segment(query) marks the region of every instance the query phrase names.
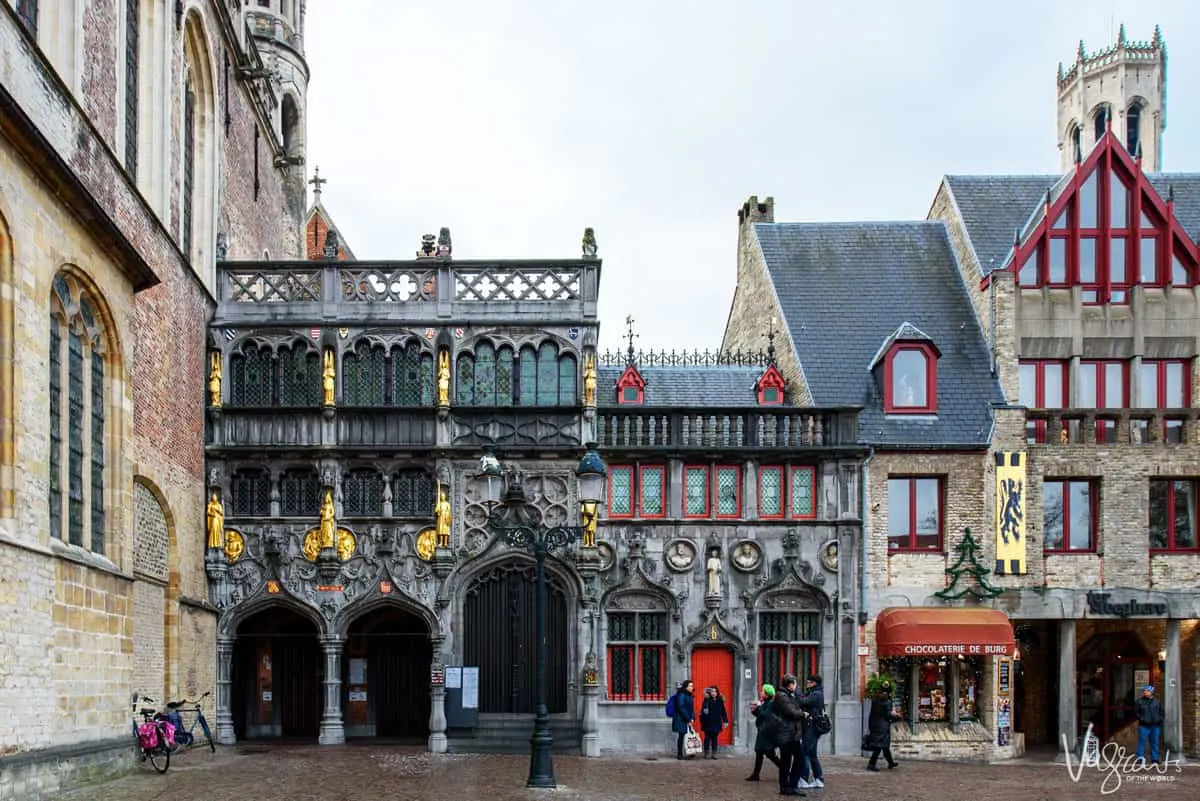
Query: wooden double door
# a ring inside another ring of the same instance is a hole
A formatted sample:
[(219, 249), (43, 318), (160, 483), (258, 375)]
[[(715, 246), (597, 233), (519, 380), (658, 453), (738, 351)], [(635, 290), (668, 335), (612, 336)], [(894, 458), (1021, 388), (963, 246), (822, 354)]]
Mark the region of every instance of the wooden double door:
[(724, 697), (726, 709), (731, 725), (723, 728), (718, 739), (718, 745), (733, 745), (733, 722), (737, 717), (733, 690), (734, 678), (734, 655), (732, 650), (726, 647), (714, 646), (705, 646), (692, 649), (692, 679), (695, 685), (695, 711), (698, 724), (706, 687), (717, 686)]

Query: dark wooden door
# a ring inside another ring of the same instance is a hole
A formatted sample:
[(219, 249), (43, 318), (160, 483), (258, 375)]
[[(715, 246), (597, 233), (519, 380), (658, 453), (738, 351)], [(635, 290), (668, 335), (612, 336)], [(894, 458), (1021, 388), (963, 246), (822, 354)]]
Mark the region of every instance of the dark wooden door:
[(278, 637), (273, 642), (274, 665), (273, 669), (274, 699), (279, 711), (280, 732), (283, 737), (312, 738), (317, 737), (323, 706), (322, 680), (323, 676), (322, 654), (316, 637)]
[(375, 635), (368, 639), (368, 674), (369, 691), (373, 701), (377, 737), (406, 738), (427, 736), (430, 711), (429, 674), (432, 653), (428, 637), (424, 635)]
[[(464, 608), (464, 665), (479, 667), (479, 713), (533, 713), (536, 701), (536, 567), (530, 563), (507, 562), (497, 566), (473, 580), (467, 591)], [(568, 656), (569, 628), (567, 594), (558, 579), (547, 570), (547, 705), (550, 713), (567, 712)]]

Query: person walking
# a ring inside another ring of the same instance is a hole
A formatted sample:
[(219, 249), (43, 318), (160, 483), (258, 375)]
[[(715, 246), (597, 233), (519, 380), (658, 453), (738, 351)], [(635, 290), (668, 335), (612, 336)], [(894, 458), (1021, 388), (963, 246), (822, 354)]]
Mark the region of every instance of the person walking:
[(822, 681), (820, 674), (812, 674), (806, 680), (806, 692), (798, 698), (798, 704), (805, 714), (805, 720), (802, 728), (799, 767), (795, 784), (796, 788), (823, 788), (823, 770), (818, 757), (818, 747), (821, 734), (813, 723), (813, 719), (825, 713), (825, 702)]
[(893, 714), (891, 704), (891, 684), (885, 680), (872, 700), (868, 718), (868, 733), (863, 740), (863, 750), (870, 750), (871, 754), (867, 767), (869, 771), (878, 771), (877, 762), (881, 752), (886, 759), (889, 769), (897, 767), (898, 763), (894, 759), (890, 749), (892, 722), (898, 718)]
[(797, 776), (794, 772), (800, 755), (801, 722), (803, 713), (794, 694), (797, 682), (796, 677), (790, 674), (784, 676), (776, 693), (772, 710), (782, 720), (775, 744), (780, 748), (779, 775), (780, 795), (797, 796), (807, 795), (796, 787)]
[(723, 696), (717, 686), (706, 688), (700, 715), (700, 723), (703, 733), (705, 758), (716, 759), (719, 736), (724, 727), (729, 724), (728, 716)]
[(677, 759), (684, 760), (684, 742), (688, 732), (695, 720), (694, 691), (694, 682), (689, 679), (682, 683), (674, 698), (674, 713), (672, 723), (672, 730), (677, 736)]
[(1138, 723), (1138, 737), (1136, 755), (1136, 759), (1144, 765), (1146, 752), (1148, 743), (1153, 765), (1159, 765), (1159, 749), (1161, 730), (1164, 720), (1164, 712), (1160, 701), (1154, 696), (1155, 688), (1150, 685), (1145, 685), (1142, 696), (1136, 701), (1136, 716)]
[(755, 752), (755, 761), (751, 775), (746, 777), (746, 781), (759, 781), (764, 759), (768, 760), (778, 768), (780, 763), (776, 753), (776, 745), (775, 741), (781, 720), (772, 712), (775, 690), (772, 684), (763, 684), (760, 701), (752, 703), (751, 712), (755, 717), (755, 723), (757, 731), (754, 748)]

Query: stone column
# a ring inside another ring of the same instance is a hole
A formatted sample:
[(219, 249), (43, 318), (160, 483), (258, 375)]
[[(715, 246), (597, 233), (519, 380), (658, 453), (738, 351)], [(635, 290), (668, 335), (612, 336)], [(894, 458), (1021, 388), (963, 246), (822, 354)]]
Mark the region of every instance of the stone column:
[(1182, 711), (1182, 702), (1183, 684), (1181, 670), (1181, 620), (1173, 619), (1166, 622), (1166, 653), (1165, 676), (1162, 698), (1165, 705), (1164, 712), (1165, 721), (1162, 733), (1163, 740), (1162, 744), (1164, 754), (1167, 749), (1178, 754), (1182, 753), (1183, 742)]
[(217, 742), (222, 745), (232, 745), (236, 743), (236, 738), (231, 707), (231, 690), (232, 658), (234, 647), (234, 637), (219, 637), (217, 644), (216, 720), (216, 730)]
[(1074, 620), (1060, 620), (1059, 625), (1059, 694), (1058, 698), (1059, 710), (1059, 737), (1058, 748), (1074, 749), (1076, 740), (1080, 735), (1077, 717), (1076, 664), (1076, 625)]
[[(432, 655), (431, 664), (431, 708), (429, 722), (430, 734), (428, 740), (428, 751), (432, 753), (445, 753), (448, 748), (446, 732), (448, 726), (445, 711), (445, 699), (443, 649), (445, 642), (445, 638), (440, 636), (431, 636)], [(435, 684), (432, 680), (432, 675), (435, 671), (444, 678)]]
[(599, 679), (596, 653), (589, 647), (585, 660), (582, 676), (583, 713), (581, 750), (584, 757), (600, 757), (600, 740), (598, 718)]
[(327, 636), (320, 639), (325, 658), (324, 699), (324, 710), (320, 726), (319, 743), (323, 745), (337, 745), (345, 742), (341, 702), (341, 661), (344, 642), (339, 636)]

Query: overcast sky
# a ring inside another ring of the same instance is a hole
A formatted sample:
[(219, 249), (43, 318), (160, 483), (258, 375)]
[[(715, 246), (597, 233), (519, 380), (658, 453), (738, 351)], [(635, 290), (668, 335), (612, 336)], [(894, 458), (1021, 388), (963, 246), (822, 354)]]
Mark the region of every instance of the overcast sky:
[(455, 258), (578, 258), (583, 228), (595, 227), (602, 261), (601, 347), (618, 347), (626, 314), (635, 317), (639, 348), (717, 348), (735, 285), (736, 210), (750, 195), (775, 196), (777, 221), (922, 219), (945, 173), (1057, 172), (1055, 101), (1057, 64), (1072, 62), (1081, 37), (1090, 52), (1112, 43), (1123, 20), (1130, 40), (1148, 40), (1159, 22), (1168, 48), (1168, 126), (1164, 138), (1164, 170), (1200, 172), (1199, 3), (1177, 2), (928, 2), (884, 0), (838, 4), (800, 0), (437, 0), (308, 0), (305, 48), (312, 76), (308, 98), (308, 164), (328, 179), (321, 199), (359, 259), (411, 259), (423, 234), (451, 228)]

